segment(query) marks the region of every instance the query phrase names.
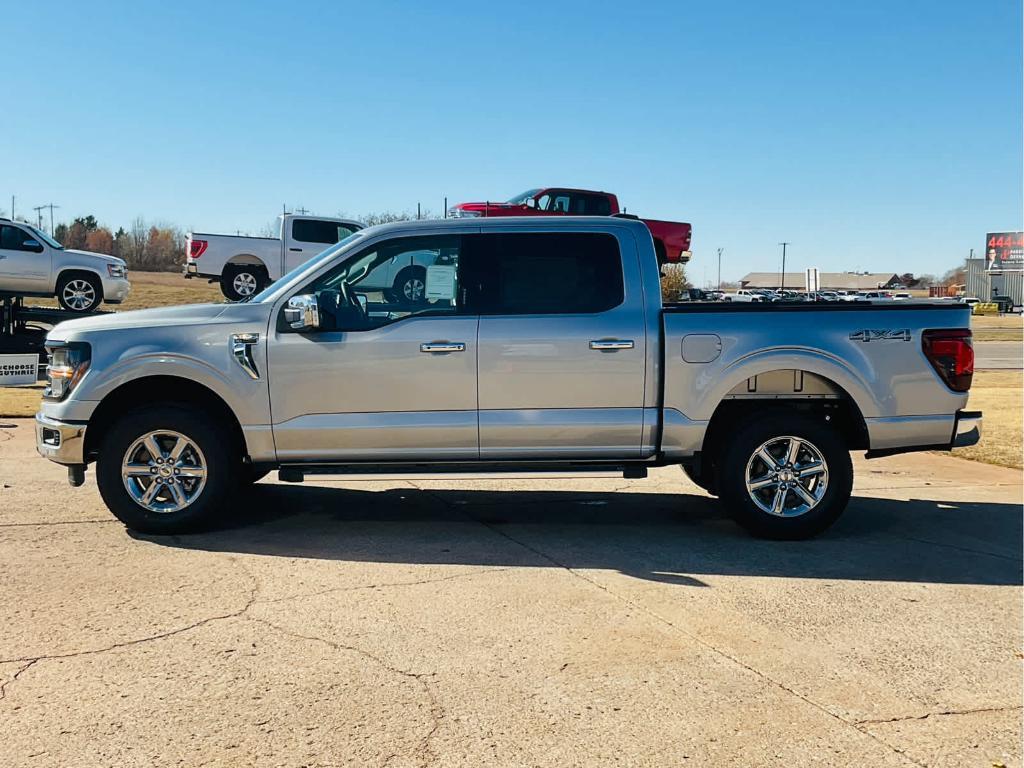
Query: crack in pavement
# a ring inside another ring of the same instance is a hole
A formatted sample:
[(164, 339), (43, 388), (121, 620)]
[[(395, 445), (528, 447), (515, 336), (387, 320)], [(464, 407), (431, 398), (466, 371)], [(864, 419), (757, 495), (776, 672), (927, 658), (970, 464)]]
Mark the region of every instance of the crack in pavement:
[(20, 676), (23, 673), (39, 661), (39, 659), (34, 659), (29, 661), (18, 669), (9, 680), (4, 681), (0, 686), (0, 700), (3, 700), (6, 696), (6, 691), (7, 687), (15, 682)]
[(908, 536), (901, 536), (897, 534), (893, 538), (898, 538), (904, 541), (908, 541), (933, 546), (947, 548), (967, 554), (981, 555), (1014, 562), (1021, 562), (1021, 558), (957, 545)]
[(849, 720), (833, 712), (826, 707), (737, 657), (679, 626), (672, 621), (646, 606), (622, 595), (543, 552), (486, 522), (478, 520), (478, 522), (497, 534), (545, 559), (554, 565), (565, 570), (570, 574), (688, 638), (694, 642), (746, 670), (768, 683), (809, 705), (827, 716), (867, 737), (911, 763), (919, 768), (927, 768), (927, 764), (918, 760), (901, 749), (889, 743), (854, 721)]
[(110, 519), (92, 519), (73, 521), (26, 522), (20, 523), (0, 523), (0, 528), (19, 527), (40, 527), (64, 525), (99, 524), (109, 524), (118, 523), (118, 520), (112, 518)]
[[(252, 579), (254, 584), (245, 605), (237, 610), (204, 618), (185, 626), (143, 637), (112, 644), (99, 648), (89, 649), (59, 654), (50, 654), (0, 659), (0, 663), (30, 662), (17, 672), (4, 688), (15, 680), (28, 668), (41, 661), (73, 658), (100, 654), (163, 639), (184, 633), (217, 621), (240, 617), (248, 611), (254, 604), (259, 591), (259, 580), (247, 569), (241, 566)], [(241, 564), (236, 558), (229, 558), (235, 562)]]
[[(315, 635), (308, 635), (293, 631), (264, 618), (246, 614), (245, 619), (271, 628), (291, 638), (311, 642), (317, 642), (336, 650), (355, 653), (373, 662), (388, 672), (413, 680), (421, 686), (430, 704), (429, 708), (432, 724), (430, 729), (419, 742), (413, 754), (419, 759), (424, 766), (431, 762), (430, 756), (438, 757), (429, 745), (446, 715), (445, 709), (438, 701), (426, 679), (436, 677), (436, 672), (418, 673), (399, 668), (373, 653), (357, 646), (350, 645)], [(385, 764), (398, 755), (392, 754), (385, 760)]]
[(936, 712), (931, 712), (919, 715), (902, 716), (884, 719), (872, 719), (855, 721), (855, 725), (865, 725), (884, 724), (909, 721), (919, 721), (928, 719), (932, 717), (966, 715), (984, 713), (1015, 711), (1024, 709), (1024, 705), (1010, 705), (1001, 707), (991, 707), (961, 710), (951, 710)]
[(257, 600), (255, 602), (262, 605), (293, 601), (313, 597), (344, 592), (411, 586), (436, 583), (479, 576), (485, 574), (498, 573), (515, 569), (511, 567), (485, 568), (474, 571), (412, 581), (396, 582), (329, 588), (323, 590), (298, 594), (277, 598)]

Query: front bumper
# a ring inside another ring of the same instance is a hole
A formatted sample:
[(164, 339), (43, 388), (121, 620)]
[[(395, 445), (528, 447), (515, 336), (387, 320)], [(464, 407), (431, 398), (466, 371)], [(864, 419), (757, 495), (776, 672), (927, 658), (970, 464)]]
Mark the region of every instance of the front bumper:
[(37, 413), (35, 419), (36, 442), (37, 452), (43, 457), (60, 464), (67, 465), (85, 465), (84, 448), (86, 425), (68, 423), (49, 418)]
[(105, 302), (113, 304), (118, 304), (123, 302), (127, 297), (130, 291), (131, 286), (129, 281), (124, 278), (108, 278), (102, 279), (103, 291), (103, 298)]
[(951, 447), (956, 448), (971, 446), (976, 444), (980, 441), (982, 433), (982, 411), (957, 411), (955, 425)]

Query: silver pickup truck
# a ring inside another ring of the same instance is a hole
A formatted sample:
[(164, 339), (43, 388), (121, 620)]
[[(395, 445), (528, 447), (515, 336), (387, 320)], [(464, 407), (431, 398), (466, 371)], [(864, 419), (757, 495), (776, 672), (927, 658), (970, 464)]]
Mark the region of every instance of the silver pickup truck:
[[(242, 304), (196, 305), (138, 311), (62, 323), (49, 334), (49, 385), (36, 421), (38, 452), (68, 467), (72, 485), (82, 484), (86, 465), (95, 461), (99, 489), (110, 510), (131, 529), (167, 534), (205, 525), (233, 499), (232, 492), (275, 468), (284, 482), (329, 474), (363, 478), (448, 473), (616, 473), (639, 479), (652, 467), (678, 464), (757, 536), (803, 538), (823, 530), (841, 514), (852, 491), (852, 449), (872, 456), (973, 444), (980, 436), (981, 414), (965, 412), (974, 364), (967, 307), (935, 304), (662, 304), (658, 264), (650, 233), (641, 221), (562, 217), (404, 222), (357, 231)], [(424, 301), (396, 303), (378, 276), (413, 254), (424, 266)]]

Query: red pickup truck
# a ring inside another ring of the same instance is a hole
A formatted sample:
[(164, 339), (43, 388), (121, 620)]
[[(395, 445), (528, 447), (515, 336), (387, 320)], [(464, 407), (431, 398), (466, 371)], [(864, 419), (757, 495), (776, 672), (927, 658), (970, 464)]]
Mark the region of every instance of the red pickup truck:
[[(606, 192), (567, 188), (539, 188), (526, 191), (505, 202), (474, 202), (457, 204), (448, 210), (449, 217), (565, 215), (629, 216), (620, 211), (616, 195)], [(690, 246), (692, 229), (690, 223), (643, 219), (652, 235), (659, 263), (686, 263), (691, 257)]]

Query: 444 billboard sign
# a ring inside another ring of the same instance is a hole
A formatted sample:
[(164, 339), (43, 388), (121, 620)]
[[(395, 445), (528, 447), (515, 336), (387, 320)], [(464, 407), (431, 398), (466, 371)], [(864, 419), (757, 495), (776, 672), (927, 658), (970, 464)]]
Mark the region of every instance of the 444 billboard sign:
[(988, 233), (986, 237), (986, 270), (995, 271), (1019, 271), (1024, 270), (1024, 232)]

